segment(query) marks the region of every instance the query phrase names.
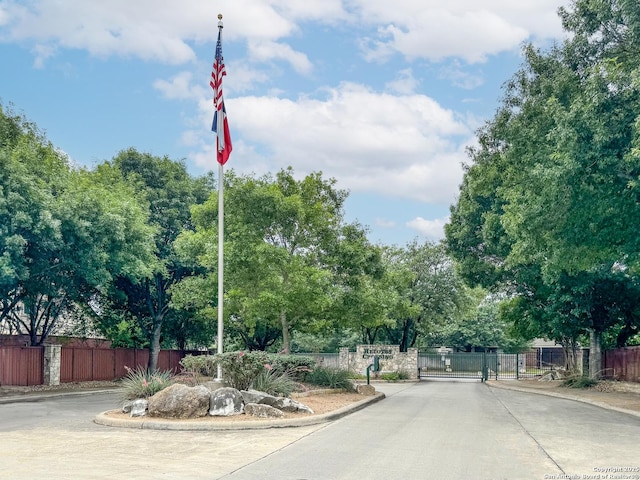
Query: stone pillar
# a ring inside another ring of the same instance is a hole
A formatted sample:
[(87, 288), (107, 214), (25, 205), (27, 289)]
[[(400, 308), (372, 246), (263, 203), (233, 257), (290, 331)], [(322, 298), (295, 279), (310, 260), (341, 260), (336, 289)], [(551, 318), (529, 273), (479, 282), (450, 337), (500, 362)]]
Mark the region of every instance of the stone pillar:
[(410, 374), (410, 378), (415, 379), (419, 379), (418, 372), (418, 348), (407, 348), (407, 356), (408, 360), (407, 365), (408, 367), (406, 372)]
[(589, 365), (589, 378), (596, 379), (596, 380), (601, 378), (602, 370), (602, 353), (601, 349), (602, 333), (590, 328), (589, 332), (590, 338)]
[(339, 368), (343, 370), (348, 370), (350, 369), (349, 360), (349, 348), (347, 347), (341, 347), (339, 350)]
[(43, 381), (45, 385), (60, 385), (61, 353), (61, 345), (45, 345), (44, 350), (44, 362)]

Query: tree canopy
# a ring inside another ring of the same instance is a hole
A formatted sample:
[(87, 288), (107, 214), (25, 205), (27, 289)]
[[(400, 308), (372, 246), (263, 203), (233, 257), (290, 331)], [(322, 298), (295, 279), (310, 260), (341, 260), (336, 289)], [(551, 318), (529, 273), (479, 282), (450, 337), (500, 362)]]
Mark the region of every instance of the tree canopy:
[[(639, 15), (636, 3), (624, 0), (603, 2), (577, 0), (560, 12), (564, 27), (571, 35), (567, 41), (544, 52), (528, 44), (524, 49), (524, 65), (505, 86), (505, 96), (495, 116), (478, 133), (478, 145), (470, 150), (471, 164), (467, 166), (458, 201), (451, 209), (451, 223), (445, 228), (449, 252), (460, 262), (462, 274), (468, 282), (508, 293), (511, 299), (505, 312), (518, 312), (517, 322), (529, 325), (524, 330), (558, 340), (576, 337), (585, 332), (598, 335), (613, 329), (636, 333), (640, 322), (631, 304), (620, 296), (634, 295), (640, 261), (637, 229), (640, 219), (638, 183), (640, 173), (639, 122), (640, 116)], [(603, 285), (619, 294), (604, 295)]]

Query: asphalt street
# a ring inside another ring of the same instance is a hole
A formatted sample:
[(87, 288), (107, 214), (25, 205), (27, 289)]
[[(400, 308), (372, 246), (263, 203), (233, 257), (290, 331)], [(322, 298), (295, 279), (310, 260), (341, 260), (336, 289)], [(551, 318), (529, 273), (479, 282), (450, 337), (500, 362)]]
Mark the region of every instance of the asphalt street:
[(21, 480), (35, 478), (78, 479), (318, 479), (537, 479), (584, 478), (616, 478), (613, 469), (627, 469), (627, 478), (640, 478), (640, 440), (640, 418), (564, 399), (490, 388), (478, 382), (445, 382), (423, 381), (418, 383), (375, 385), (388, 396), (382, 401), (331, 423), (303, 427), (231, 432), (205, 432), (137, 430), (106, 427), (92, 423), (95, 414), (117, 406), (116, 393), (57, 397), (34, 402), (0, 404), (0, 478)]
[(607, 467), (640, 468), (640, 419), (573, 401), (504, 390), (491, 389), (478, 382), (449, 382), (421, 382), (391, 395), (386, 399), (348, 417), (224, 478), (232, 480), (267, 478), (290, 479), (432, 479), (522, 479), (597, 478), (598, 472)]

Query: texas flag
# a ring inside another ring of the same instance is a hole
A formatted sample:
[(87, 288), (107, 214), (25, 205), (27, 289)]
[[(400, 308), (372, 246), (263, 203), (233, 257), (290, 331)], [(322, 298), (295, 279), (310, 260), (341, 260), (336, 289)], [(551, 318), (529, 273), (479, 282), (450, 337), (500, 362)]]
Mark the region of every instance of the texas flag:
[(217, 160), (222, 166), (226, 163), (232, 150), (232, 146), (223, 96), (222, 81), (226, 73), (222, 52), (221, 41), (221, 29), (219, 29), (215, 57), (212, 70), (210, 84), (214, 92), (214, 96), (213, 101), (215, 109), (212, 127), (212, 131), (216, 132), (217, 138)]

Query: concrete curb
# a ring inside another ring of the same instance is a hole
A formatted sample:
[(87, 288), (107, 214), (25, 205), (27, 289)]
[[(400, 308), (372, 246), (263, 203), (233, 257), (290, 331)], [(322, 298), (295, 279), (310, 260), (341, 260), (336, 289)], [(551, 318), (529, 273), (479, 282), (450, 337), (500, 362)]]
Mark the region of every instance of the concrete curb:
[(179, 420), (152, 418), (148, 417), (118, 418), (110, 417), (107, 413), (120, 410), (112, 410), (98, 414), (94, 419), (94, 423), (101, 425), (113, 427), (140, 429), (194, 431), (233, 431), (297, 427), (309, 426), (333, 421), (362, 409), (385, 398), (385, 394), (381, 392), (355, 403), (326, 414), (309, 416), (296, 419), (272, 420), (271, 419), (228, 423), (215, 423), (215, 420)]
[(44, 393), (29, 393), (18, 395), (13, 395), (4, 397), (0, 397), (0, 404), (20, 403), (27, 402), (36, 402), (48, 398), (67, 396), (79, 396), (115, 392), (116, 388), (111, 388), (109, 389), (102, 389), (77, 391), (42, 392)]
[(633, 410), (626, 409), (614, 406), (607, 403), (597, 401), (575, 395), (540, 390), (502, 383), (486, 381), (488, 382), (484, 382), (488, 387), (522, 392), (548, 396), (586, 403), (598, 407), (634, 416), (640, 418), (640, 412)]

